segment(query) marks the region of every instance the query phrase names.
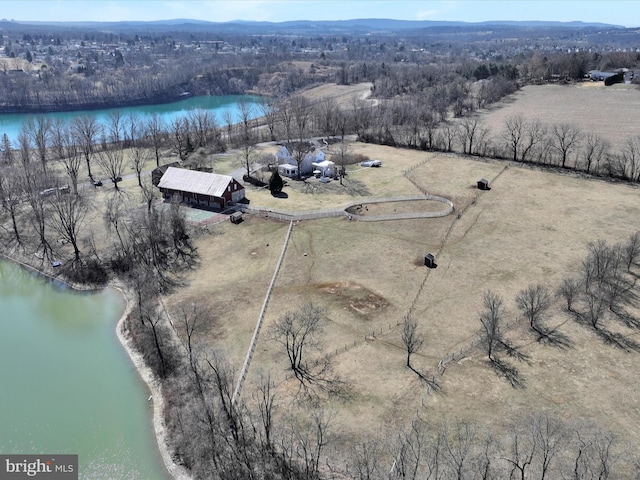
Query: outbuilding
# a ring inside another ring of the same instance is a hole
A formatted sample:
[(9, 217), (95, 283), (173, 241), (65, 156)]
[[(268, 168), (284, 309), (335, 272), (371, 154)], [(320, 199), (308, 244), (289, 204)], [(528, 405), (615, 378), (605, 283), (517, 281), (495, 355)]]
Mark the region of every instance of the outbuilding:
[(242, 222), (243, 220), (243, 214), (241, 211), (237, 211), (233, 213), (229, 216), (231, 223), (236, 224), (238, 224)]
[(163, 175), (158, 185), (165, 199), (169, 199), (176, 195), (185, 203), (204, 208), (222, 209), (233, 203), (237, 203), (245, 198), (245, 187), (240, 183), (234, 177), (173, 167), (169, 167)]
[(424, 265), (428, 267), (429, 268), (435, 268), (438, 266), (435, 262), (435, 257), (432, 253), (427, 253), (424, 257)]
[(490, 182), (486, 179), (483, 178), (477, 182), (477, 188), (481, 190), (490, 190), (489, 183)]

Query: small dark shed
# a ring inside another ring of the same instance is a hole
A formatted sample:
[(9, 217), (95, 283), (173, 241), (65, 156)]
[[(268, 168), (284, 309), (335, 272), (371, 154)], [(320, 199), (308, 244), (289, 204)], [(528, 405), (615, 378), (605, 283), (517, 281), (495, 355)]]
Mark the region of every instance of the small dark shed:
[(230, 215), (230, 221), (235, 224), (238, 224), (242, 222), (243, 220), (243, 213), (239, 211), (235, 212)]
[(438, 266), (435, 262), (435, 257), (432, 253), (427, 253), (424, 258), (424, 265), (428, 267), (429, 268), (435, 268)]
[(477, 188), (481, 190), (490, 190), (489, 183), (490, 182), (486, 179), (483, 178), (477, 182)]

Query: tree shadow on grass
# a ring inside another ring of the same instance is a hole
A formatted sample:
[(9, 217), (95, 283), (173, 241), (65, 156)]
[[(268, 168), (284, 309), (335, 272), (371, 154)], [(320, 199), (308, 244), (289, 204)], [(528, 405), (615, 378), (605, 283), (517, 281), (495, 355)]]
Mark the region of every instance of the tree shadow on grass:
[(536, 331), (538, 335), (538, 341), (543, 344), (549, 345), (555, 347), (565, 350), (573, 348), (573, 343), (569, 337), (555, 329), (540, 328)]
[(623, 323), (626, 327), (640, 330), (640, 319), (639, 319), (624, 309), (620, 308), (621, 309), (611, 310), (615, 317), (617, 319)]
[(512, 387), (521, 389), (525, 388), (525, 380), (517, 369), (511, 365), (499, 359), (493, 359), (489, 361), (490, 365), (498, 375), (503, 377), (510, 383)]
[(440, 393), (442, 389), (438, 382), (435, 379), (435, 377), (430, 378), (418, 371), (414, 367), (410, 366), (409, 367), (426, 385), (430, 393)]
[(606, 343), (614, 346), (626, 352), (640, 352), (640, 344), (621, 334), (616, 332), (612, 332), (605, 329), (599, 328), (593, 329), (601, 339)]

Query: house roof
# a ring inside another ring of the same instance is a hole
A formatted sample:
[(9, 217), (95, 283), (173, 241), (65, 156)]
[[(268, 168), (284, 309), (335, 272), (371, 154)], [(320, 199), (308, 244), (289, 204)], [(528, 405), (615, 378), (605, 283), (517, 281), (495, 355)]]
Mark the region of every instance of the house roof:
[(335, 164), (333, 161), (325, 160), (324, 161), (311, 163), (313, 166), (322, 168), (326, 168), (334, 166)]
[(277, 157), (291, 158), (291, 154), (287, 148), (286, 146), (282, 146), (278, 151), (276, 154)]
[(158, 185), (159, 188), (163, 188), (212, 196), (221, 197), (224, 193), (228, 185), (235, 179), (231, 176), (215, 174), (185, 169), (181, 168), (169, 167), (162, 177)]

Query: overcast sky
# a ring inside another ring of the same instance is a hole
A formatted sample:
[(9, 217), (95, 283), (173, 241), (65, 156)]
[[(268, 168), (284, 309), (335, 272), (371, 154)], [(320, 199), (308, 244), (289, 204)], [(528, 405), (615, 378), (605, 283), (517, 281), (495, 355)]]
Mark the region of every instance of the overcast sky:
[(409, 20), (439, 20), (477, 22), (491, 20), (536, 20), (602, 22), (630, 27), (640, 25), (640, 0), (490, 0), (443, 0), (437, 1), (415, 0), (328, 0), (316, 1), (294, 0), (0, 0), (0, 17), (20, 21), (94, 21), (161, 20), (181, 18), (223, 22), (235, 20), (251, 20), (275, 22), (293, 20), (331, 20), (365, 18), (385, 18)]

